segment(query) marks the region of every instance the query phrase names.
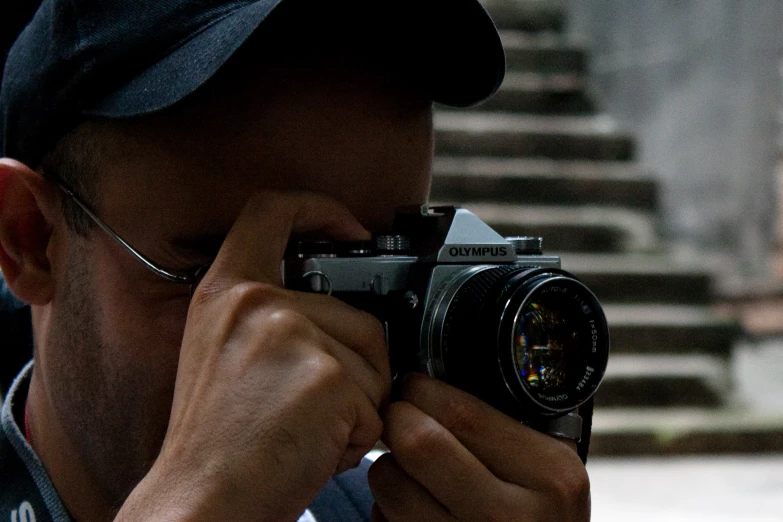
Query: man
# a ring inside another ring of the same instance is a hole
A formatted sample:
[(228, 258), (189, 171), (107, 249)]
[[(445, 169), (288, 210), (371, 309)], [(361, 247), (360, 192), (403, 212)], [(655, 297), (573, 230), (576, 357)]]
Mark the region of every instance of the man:
[[(5, 399), (0, 442), (0, 516), (15, 520), (368, 520), (412, 520), (589, 520), (589, 486), (584, 468), (570, 444), (527, 428), (462, 392), (422, 375), (408, 378), (400, 401), (389, 403), (390, 375), (383, 329), (375, 318), (328, 296), (298, 293), (282, 288), (280, 266), (289, 237), (313, 234), (354, 241), (388, 229), (395, 208), (427, 200), (432, 151), (432, 100), (464, 106), (491, 95), (503, 77), (502, 50), (491, 22), (475, 0), (405, 1), (389, 5), (358, 1), (102, 2), (53, 0), (45, 2), (10, 54), (1, 92), (5, 158), (0, 163), (0, 266), (10, 291), (31, 307), (35, 362), (24, 370)], [(362, 458), (380, 437), (391, 450), (369, 470), (369, 492)]]

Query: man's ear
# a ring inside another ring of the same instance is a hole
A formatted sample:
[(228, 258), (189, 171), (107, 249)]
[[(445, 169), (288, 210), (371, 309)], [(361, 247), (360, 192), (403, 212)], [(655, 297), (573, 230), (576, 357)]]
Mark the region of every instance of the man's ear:
[(0, 158), (0, 268), (9, 288), (18, 298), (27, 303), (37, 305), (45, 305), (52, 299), (54, 284), (48, 250), (52, 233), (54, 220), (59, 213), (55, 211), (59, 204), (52, 189), (52, 185), (27, 166), (17, 161), (6, 158)]

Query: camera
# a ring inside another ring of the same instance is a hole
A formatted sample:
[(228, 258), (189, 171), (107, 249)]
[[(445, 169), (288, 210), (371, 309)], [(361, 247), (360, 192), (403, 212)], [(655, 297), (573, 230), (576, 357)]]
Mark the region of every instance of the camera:
[(393, 378), (415, 371), (423, 372), (469, 392), (516, 419), (530, 423), (564, 417), (593, 397), (605, 373), (609, 349), (609, 334), (605, 315), (595, 295), (574, 276), (560, 269), (560, 258), (542, 254), (540, 237), (504, 237), (463, 207), (421, 207), (397, 209), (391, 234), (375, 236), (372, 241), (347, 242), (331, 241), (300, 241), (290, 244), (283, 265), (285, 286), (295, 290), (330, 294), (377, 317), (385, 326)]

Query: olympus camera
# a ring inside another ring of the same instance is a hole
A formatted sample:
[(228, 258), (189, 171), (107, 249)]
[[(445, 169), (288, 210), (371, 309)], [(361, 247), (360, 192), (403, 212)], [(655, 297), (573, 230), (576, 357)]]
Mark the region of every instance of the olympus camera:
[(290, 246), (284, 262), (285, 287), (297, 290), (330, 294), (376, 316), (385, 325), (393, 377), (412, 371), (421, 371), (469, 392), (516, 419), (533, 424), (566, 416), (590, 399), (598, 387), (606, 370), (609, 346), (608, 328), (603, 310), (593, 293), (572, 275), (560, 269), (559, 257), (542, 255), (540, 238), (504, 238), (465, 208), (424, 206), (397, 210), (391, 234), (376, 236), (368, 242), (301, 241)]

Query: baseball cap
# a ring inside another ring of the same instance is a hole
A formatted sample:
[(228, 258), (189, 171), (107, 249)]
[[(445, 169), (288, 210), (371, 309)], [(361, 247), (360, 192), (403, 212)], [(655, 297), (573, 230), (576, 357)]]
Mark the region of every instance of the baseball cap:
[[(348, 24), (365, 25), (371, 29), (380, 17), (389, 16), (395, 26), (390, 38), (408, 44), (415, 34), (427, 59), (423, 81), (433, 101), (459, 107), (474, 105), (495, 93), (505, 74), (505, 55), (494, 23), (478, 0), (223, 0), (45, 0), (9, 52), (0, 89), (1, 155), (11, 157), (34, 167), (64, 134), (84, 118), (130, 118), (159, 111), (178, 103), (206, 83), (255, 32), (264, 32), (265, 23), (283, 3), (292, 15), (314, 8), (339, 11), (339, 16), (350, 18)], [(370, 18), (362, 17), (362, 5), (376, 5)]]

